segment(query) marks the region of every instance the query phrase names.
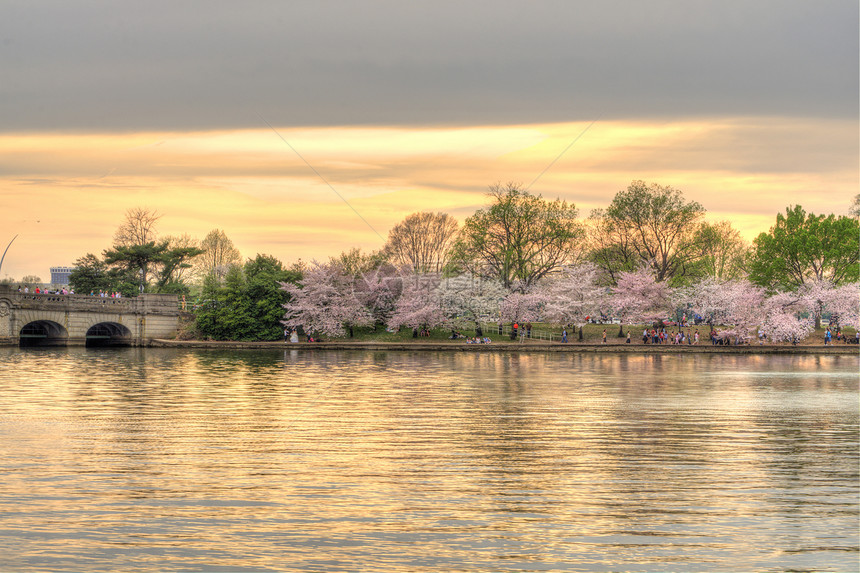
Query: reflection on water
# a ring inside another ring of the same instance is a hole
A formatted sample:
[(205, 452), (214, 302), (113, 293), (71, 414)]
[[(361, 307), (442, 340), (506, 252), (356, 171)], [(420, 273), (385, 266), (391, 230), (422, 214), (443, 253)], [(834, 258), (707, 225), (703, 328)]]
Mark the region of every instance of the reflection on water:
[(23, 570), (454, 571), (856, 570), (858, 563), (858, 362), (855, 356), (816, 357), (360, 352), (241, 352), (134, 349), (0, 350), (0, 473), (0, 551), (3, 569)]

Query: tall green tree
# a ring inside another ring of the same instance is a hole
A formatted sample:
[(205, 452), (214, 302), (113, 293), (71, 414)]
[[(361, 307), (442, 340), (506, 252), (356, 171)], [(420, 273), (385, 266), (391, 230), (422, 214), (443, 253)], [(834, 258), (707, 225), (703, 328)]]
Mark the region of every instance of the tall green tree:
[(550, 272), (571, 261), (578, 249), (577, 242), (582, 238), (583, 232), (575, 205), (559, 199), (549, 201), (522, 189), (517, 184), (509, 183), (503, 186), (497, 183), (489, 188), (490, 206), (479, 210), (467, 219), (453, 248), (452, 265), (480, 276), (498, 279), (507, 289), (518, 281), (525, 289)]
[(289, 294), (281, 288), (281, 282), (295, 283), (302, 279), (302, 274), (294, 269), (285, 269), (281, 261), (271, 255), (259, 254), (253, 259), (249, 259), (244, 266), (244, 273), (246, 284), (246, 293), (251, 302), (250, 309), (250, 314), (255, 326), (255, 337), (264, 340), (275, 340), (283, 336), (283, 327), (281, 323), (284, 313), (284, 306), (290, 299)]
[(695, 240), (701, 251), (701, 256), (698, 264), (700, 272), (693, 273), (725, 280), (735, 280), (746, 276), (746, 263), (751, 251), (751, 245), (742, 238), (738, 230), (734, 229), (729, 221), (720, 221), (713, 223), (705, 222), (701, 224), (696, 232)]
[(693, 273), (696, 264), (702, 256), (696, 233), (706, 211), (699, 202), (685, 200), (681, 191), (672, 187), (641, 181), (633, 181), (626, 190), (618, 192), (609, 206), (592, 217), (591, 260), (596, 264), (615, 282), (620, 272), (630, 272), (644, 264), (654, 273), (657, 281), (681, 282)]
[(281, 288), (281, 282), (296, 282), (302, 277), (297, 271), (285, 269), (279, 260), (269, 255), (258, 254), (254, 259), (250, 259), (242, 266), (230, 265), (221, 283), (213, 272), (204, 277), (201, 300), (196, 311), (196, 326), (203, 336), (219, 340), (276, 340), (282, 337), (283, 329), (281, 322), (284, 312), (283, 307), (289, 300), (289, 294)]
[(191, 260), (203, 253), (203, 249), (193, 246), (173, 246), (168, 242), (167, 248), (157, 257), (158, 269), (155, 284), (155, 291), (160, 293), (183, 294), (188, 294), (190, 288), (183, 279), (183, 271), (192, 267)]
[(387, 254), (383, 251), (363, 252), (360, 248), (354, 247), (348, 251), (344, 251), (337, 257), (330, 257), (330, 262), (340, 267), (346, 274), (354, 277), (358, 277), (363, 274), (372, 270), (377, 269), (387, 262)]
[(152, 267), (161, 261), (168, 249), (167, 242), (156, 243), (151, 241), (141, 245), (115, 245), (113, 249), (104, 250), (104, 260), (106, 264), (124, 272), (129, 275), (137, 276), (138, 293), (144, 293), (149, 281), (149, 274)]
[(770, 289), (783, 289), (794, 290), (804, 284), (825, 281), (838, 285), (859, 281), (860, 274), (860, 221), (850, 217), (807, 213), (799, 204), (777, 215), (775, 224), (768, 232), (760, 234), (753, 242), (754, 251), (749, 264), (750, 281)]
[(70, 273), (69, 280), (70, 286), (79, 294), (87, 294), (91, 293), (95, 294), (101, 291), (112, 291), (116, 290), (108, 273), (108, 267), (103, 260), (94, 254), (89, 253), (75, 261), (74, 270)]

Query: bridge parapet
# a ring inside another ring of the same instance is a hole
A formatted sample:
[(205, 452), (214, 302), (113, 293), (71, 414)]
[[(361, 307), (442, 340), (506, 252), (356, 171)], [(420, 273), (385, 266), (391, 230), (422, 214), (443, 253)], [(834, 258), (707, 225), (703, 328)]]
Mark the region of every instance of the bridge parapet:
[[(18, 308), (92, 312), (99, 311), (162, 314), (176, 314), (179, 309), (178, 299), (177, 295), (161, 294), (143, 294), (137, 297), (120, 298), (98, 297), (83, 295), (69, 295), (20, 293), (12, 291), (7, 295), (12, 305)], [(5, 294), (0, 290), (0, 297)]]

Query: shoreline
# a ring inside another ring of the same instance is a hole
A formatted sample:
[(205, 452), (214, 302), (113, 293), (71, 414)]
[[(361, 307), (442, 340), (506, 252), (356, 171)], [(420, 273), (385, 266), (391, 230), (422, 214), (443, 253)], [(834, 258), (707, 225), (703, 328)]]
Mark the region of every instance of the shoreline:
[(860, 355), (860, 348), (854, 345), (803, 345), (793, 346), (771, 345), (728, 346), (660, 345), (627, 344), (549, 343), (537, 342), (515, 343), (469, 344), (458, 342), (360, 342), (338, 341), (310, 343), (306, 342), (292, 343), (280, 341), (263, 342), (179, 340), (154, 339), (147, 342), (146, 347), (161, 348), (232, 349), (247, 349), (334, 350), (399, 351), (493, 352), (551, 352), (568, 353), (572, 352), (597, 353), (605, 352), (659, 354), (675, 353), (710, 354), (769, 354), (798, 355), (805, 354), (828, 355)]

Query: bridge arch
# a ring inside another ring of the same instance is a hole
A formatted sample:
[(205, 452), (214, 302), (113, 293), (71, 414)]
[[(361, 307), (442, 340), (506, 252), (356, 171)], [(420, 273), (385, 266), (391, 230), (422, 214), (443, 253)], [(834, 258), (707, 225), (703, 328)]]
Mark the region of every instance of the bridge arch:
[(56, 322), (49, 320), (35, 320), (23, 325), (19, 333), (19, 345), (23, 347), (46, 346), (63, 346), (67, 344), (69, 336), (67, 329), (62, 325)]
[(131, 346), (134, 341), (133, 334), (129, 328), (122, 324), (115, 322), (99, 322), (89, 327), (85, 335), (87, 347), (104, 346)]

